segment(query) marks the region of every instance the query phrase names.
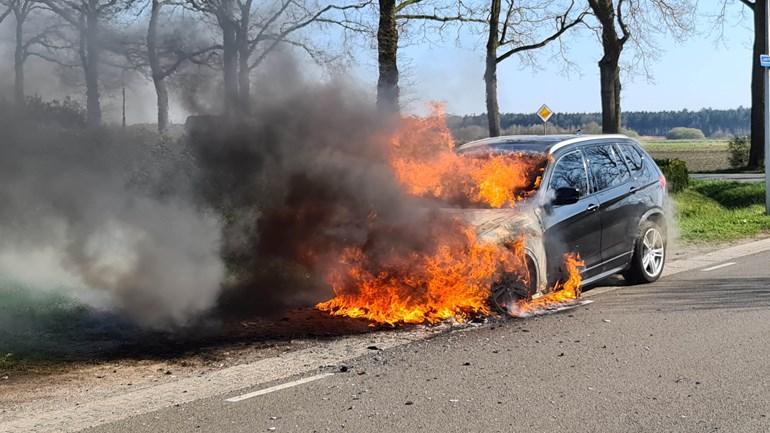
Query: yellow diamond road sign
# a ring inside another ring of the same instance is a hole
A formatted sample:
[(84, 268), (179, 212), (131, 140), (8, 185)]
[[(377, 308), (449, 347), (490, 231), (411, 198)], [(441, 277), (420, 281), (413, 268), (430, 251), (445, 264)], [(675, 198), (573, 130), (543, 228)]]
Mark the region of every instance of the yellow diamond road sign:
[(536, 114), (538, 115), (543, 122), (547, 122), (554, 113), (547, 105), (543, 104), (538, 110)]

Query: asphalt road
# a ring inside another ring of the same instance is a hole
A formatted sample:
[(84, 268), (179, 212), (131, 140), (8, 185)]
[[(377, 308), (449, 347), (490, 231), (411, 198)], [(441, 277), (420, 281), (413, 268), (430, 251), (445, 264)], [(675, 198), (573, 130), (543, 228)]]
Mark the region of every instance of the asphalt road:
[(744, 183), (757, 183), (766, 181), (763, 173), (693, 173), (689, 175), (691, 179), (702, 180), (722, 180), (739, 182)]
[(370, 355), (349, 362), (347, 371), (231, 404), (224, 399), (269, 387), (275, 383), (170, 408), (94, 428), (90, 432), (262, 432), (560, 432), (770, 432), (770, 251), (733, 260), (735, 264), (709, 271), (700, 269), (671, 276), (653, 285), (622, 287), (590, 297), (595, 303), (566, 312), (524, 320), (503, 320), (461, 332), (454, 332), (385, 351), (372, 350)]

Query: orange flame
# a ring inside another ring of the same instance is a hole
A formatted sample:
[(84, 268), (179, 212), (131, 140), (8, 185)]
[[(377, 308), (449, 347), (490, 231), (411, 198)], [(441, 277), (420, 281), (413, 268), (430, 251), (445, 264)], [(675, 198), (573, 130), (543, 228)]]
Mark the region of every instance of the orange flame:
[(411, 117), (403, 119), (400, 125), (391, 138), (391, 165), (398, 179), (411, 194), (424, 197), (431, 197), (462, 205), (483, 205), (495, 208), (510, 207), (533, 193), (542, 174), (545, 157), (531, 154), (507, 154), (476, 158), (458, 155), (454, 150), (455, 143), (447, 126), (442, 106), (433, 105), (433, 113), (427, 117)]
[(474, 230), (455, 221), (456, 227), (439, 240), (434, 250), (426, 254), (414, 252), (407, 257), (392, 256), (387, 259), (388, 265), (374, 264), (376, 268), (372, 269), (373, 264), (360, 248), (351, 248), (344, 251), (338, 266), (328, 279), (336, 296), (330, 300), (319, 304), (315, 307), (333, 315), (367, 319), (374, 322), (387, 324), (406, 323), (433, 323), (451, 318), (463, 321), (471, 314), (490, 314), (488, 300), (492, 283), (504, 272), (514, 272), (527, 267), (523, 260), (523, 239), (515, 242), (508, 247), (478, 242)]
[(568, 305), (579, 298), (581, 293), (580, 286), (582, 280), (580, 272), (580, 267), (584, 266), (584, 262), (576, 253), (567, 253), (564, 258), (568, 277), (564, 283), (560, 283), (555, 286), (550, 293), (542, 297), (531, 300), (521, 300), (509, 307), (509, 313), (513, 316), (520, 317), (524, 317)]

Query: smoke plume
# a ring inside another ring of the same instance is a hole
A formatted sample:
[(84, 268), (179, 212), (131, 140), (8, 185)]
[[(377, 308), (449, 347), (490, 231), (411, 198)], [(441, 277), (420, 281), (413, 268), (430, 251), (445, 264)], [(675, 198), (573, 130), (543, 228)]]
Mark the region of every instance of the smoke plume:
[[(156, 135), (140, 131), (109, 129), (95, 132), (34, 124), (9, 112), (0, 117), (5, 136), (0, 152), (0, 225), (0, 274), (35, 287), (67, 287), (76, 297), (93, 306), (119, 311), (140, 324), (153, 327), (188, 324), (214, 311), (223, 314), (273, 314), (294, 306), (310, 306), (333, 295), (327, 280), (345, 247), (364, 249), (373, 267), (402, 266), (411, 252), (435, 249), (437, 233), (452, 225), (448, 217), (441, 217), (432, 203), (406, 195), (388, 163), (388, 134), (395, 120), (377, 113), (370, 98), (341, 79), (325, 84), (304, 81), (292, 65), (282, 62), (278, 71), (259, 78), (252, 115), (235, 121), (209, 115), (188, 118), (185, 136), (179, 140), (159, 139)], [(465, 242), (461, 231), (454, 231), (459, 243)]]
[(153, 137), (117, 131), (88, 132), (30, 123), (13, 113), (7, 112), (0, 116), (4, 137), (0, 152), (0, 249), (0, 266), (3, 276), (42, 289), (65, 287), (85, 302), (119, 310), (141, 323), (151, 326), (181, 324), (212, 307), (216, 301), (224, 270), (219, 254), (219, 217), (196, 206), (180, 175), (184, 159), (181, 152), (157, 143)]

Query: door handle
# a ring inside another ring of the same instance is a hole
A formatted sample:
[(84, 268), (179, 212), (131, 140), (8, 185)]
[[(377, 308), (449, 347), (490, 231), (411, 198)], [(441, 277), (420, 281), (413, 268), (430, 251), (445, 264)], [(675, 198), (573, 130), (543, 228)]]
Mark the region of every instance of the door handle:
[(630, 193), (633, 194), (637, 192), (638, 191), (638, 187), (634, 186), (631, 186), (629, 190)]
[(596, 211), (599, 207), (597, 204), (593, 203), (590, 203), (586, 209), (586, 210), (590, 212)]

